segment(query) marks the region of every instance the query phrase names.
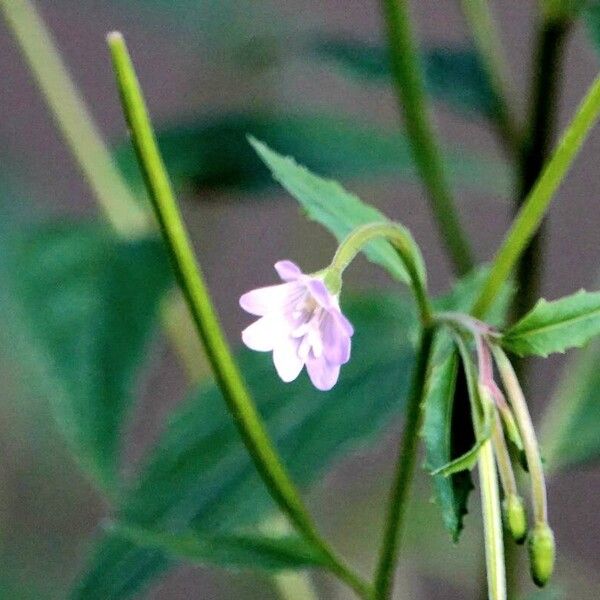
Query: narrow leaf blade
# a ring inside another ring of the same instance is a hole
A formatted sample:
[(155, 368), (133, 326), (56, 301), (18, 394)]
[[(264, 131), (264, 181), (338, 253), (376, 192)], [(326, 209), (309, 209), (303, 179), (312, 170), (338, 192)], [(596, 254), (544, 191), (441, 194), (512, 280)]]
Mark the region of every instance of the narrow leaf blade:
[(256, 569), (275, 571), (328, 566), (328, 561), (325, 556), (298, 536), (273, 536), (257, 534), (224, 534), (220, 535), (199, 531), (190, 531), (179, 533), (155, 531), (139, 527), (119, 523), (111, 526), (108, 530), (115, 536), (129, 541), (140, 547), (155, 549), (175, 558), (196, 564), (209, 565), (238, 569)]
[(554, 352), (564, 352), (570, 348), (583, 346), (600, 333), (600, 292), (588, 292), (581, 290), (575, 294), (550, 302), (543, 299), (538, 302), (533, 309), (507, 331), (502, 338), (502, 343), (505, 348), (521, 356), (536, 355), (545, 357)]
[[(375, 208), (363, 202), (355, 195), (348, 192), (337, 182), (319, 177), (296, 163), (294, 159), (278, 154), (259, 141), (251, 139), (250, 142), (271, 171), (274, 177), (301, 205), (307, 211), (307, 216), (323, 225), (340, 241), (359, 226), (377, 222), (388, 222), (387, 218)], [(376, 240), (366, 245), (364, 252), (368, 259), (386, 269), (393, 276), (405, 283), (411, 283), (402, 261), (390, 244), (383, 240)], [(422, 258), (417, 245), (413, 242), (413, 254), (417, 260), (417, 266), (423, 279), (425, 270)]]
[[(422, 433), (426, 451), (426, 468), (430, 471), (435, 471), (451, 462), (453, 457), (452, 420), (458, 371), (458, 357), (454, 348), (445, 359), (433, 368), (431, 373), (424, 407), (425, 413)], [(445, 526), (449, 530), (453, 541), (457, 541), (463, 526), (463, 519), (467, 511), (467, 500), (473, 486), (469, 471), (464, 471), (447, 476), (440, 473), (433, 476), (434, 486)]]

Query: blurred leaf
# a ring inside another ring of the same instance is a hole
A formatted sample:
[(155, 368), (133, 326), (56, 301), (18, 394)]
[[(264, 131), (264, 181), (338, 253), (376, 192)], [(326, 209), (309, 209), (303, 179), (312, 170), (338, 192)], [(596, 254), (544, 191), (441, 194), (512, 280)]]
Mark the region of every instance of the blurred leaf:
[(324, 566), (329, 564), (328, 559), (312, 546), (296, 535), (278, 536), (261, 534), (215, 535), (211, 533), (199, 531), (190, 531), (178, 534), (159, 532), (121, 524), (116, 524), (109, 529), (113, 535), (132, 542), (140, 547), (159, 550), (172, 557), (196, 564), (211, 565), (237, 569), (258, 569), (274, 571)]
[(589, 2), (582, 12), (582, 16), (592, 45), (597, 52), (600, 53), (600, 3), (596, 1), (594, 2)]
[[(424, 406), (425, 414), (422, 432), (426, 450), (426, 470), (433, 471), (449, 463), (455, 455), (452, 432), (453, 413), (459, 360), (454, 349), (445, 360), (433, 368), (428, 385), (428, 391)], [(457, 542), (463, 527), (463, 519), (467, 512), (467, 501), (473, 485), (470, 473), (466, 471), (453, 474), (447, 477), (440, 473), (433, 476), (434, 486), (445, 526), (449, 531), (454, 542)]]
[[(383, 214), (372, 206), (362, 202), (357, 196), (346, 191), (337, 181), (321, 178), (300, 165), (292, 158), (283, 156), (275, 152), (259, 141), (251, 139), (251, 144), (272, 172), (273, 176), (300, 204), (306, 212), (307, 217), (321, 224), (333, 234), (339, 242), (359, 226), (377, 222), (390, 222)], [(363, 251), (368, 259), (386, 269), (390, 274), (406, 284), (410, 284), (410, 278), (396, 250), (386, 240), (378, 239), (367, 244)], [(425, 268), (421, 254), (409, 231), (405, 230), (406, 235), (412, 242), (411, 254), (415, 257), (417, 268), (423, 281), (425, 278)]]
[[(269, 173), (246, 141), (249, 134), (290, 155), (317, 172), (338, 178), (348, 176), (358, 178), (368, 175), (391, 174), (418, 182), (408, 141), (401, 133), (387, 131), (354, 119), (320, 115), (279, 116), (264, 114), (239, 114), (183, 123), (177, 126), (159, 128), (158, 141), (169, 172), (176, 185), (205, 192), (212, 189), (260, 190), (273, 183)], [(445, 155), (449, 173), (455, 185), (467, 186), (489, 194), (507, 197), (510, 183), (507, 167), (501, 162), (475, 155), (465, 150), (448, 149)], [(117, 159), (126, 177), (143, 196), (143, 182), (129, 139), (117, 148)]]
[(57, 423), (84, 467), (105, 489), (113, 491), (116, 483), (122, 425), (132, 400), (133, 389), (149, 338), (155, 326), (158, 302), (171, 280), (169, 264), (158, 239), (144, 239), (128, 242), (117, 241), (106, 229), (94, 224), (49, 223), (3, 232), (4, 259), (0, 275), (3, 290), (0, 308), (9, 332), (10, 347), (21, 354), (37, 383), (48, 395)]
[(521, 356), (535, 355), (545, 357), (551, 353), (562, 352), (570, 348), (583, 346), (600, 333), (600, 292), (588, 292), (581, 290), (575, 294), (550, 302), (540, 298), (534, 308), (506, 331), (502, 338), (502, 345), (509, 350)]
[[(422, 57), (425, 73), (426, 86), (432, 97), (466, 113), (477, 114), (492, 118), (496, 112), (497, 101), (486, 74), (475, 49), (469, 46), (427, 48)], [(391, 73), (387, 49), (384, 45), (371, 43), (345, 38), (330, 38), (316, 42), (310, 48), (316, 55), (340, 66), (350, 74), (364, 80), (390, 83)]]
[(547, 415), (542, 438), (542, 452), (552, 470), (562, 469), (600, 459), (600, 368), (600, 343), (596, 342), (578, 354), (563, 371), (563, 380), (559, 386)]
[[(315, 391), (305, 375), (292, 384), (284, 384), (277, 377), (269, 357), (264, 354), (244, 352), (239, 355), (240, 365), (271, 435), (296, 482), (304, 488), (313, 483), (335, 458), (370, 440), (392, 421), (402, 407), (412, 366), (415, 313), (409, 301), (392, 297), (369, 297), (349, 301), (345, 308), (356, 329), (353, 341), (353, 359), (343, 368), (337, 387), (326, 393)], [(138, 480), (126, 496), (118, 517), (129, 524), (174, 532), (195, 528), (221, 535), (259, 523), (276, 510), (275, 506), (265, 490), (242, 444), (217, 387), (211, 383), (204, 386), (170, 421), (161, 441), (153, 452)], [(99, 543), (90, 568), (73, 597), (87, 600), (131, 597), (167, 568), (169, 564), (163, 552), (139, 548), (113, 536), (107, 536)]]

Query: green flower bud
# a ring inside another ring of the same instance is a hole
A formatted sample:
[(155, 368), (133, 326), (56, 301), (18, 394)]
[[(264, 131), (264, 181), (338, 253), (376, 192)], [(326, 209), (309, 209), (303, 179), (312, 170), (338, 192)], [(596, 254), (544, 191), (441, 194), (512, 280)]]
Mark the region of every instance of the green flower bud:
[(503, 509), (504, 513), (505, 525), (516, 543), (521, 544), (525, 541), (527, 530), (527, 516), (523, 501), (519, 496), (513, 494), (506, 497), (503, 503)]
[(548, 582), (553, 572), (555, 557), (555, 544), (553, 532), (545, 521), (536, 524), (529, 539), (529, 553), (531, 574), (534, 582), (537, 586), (542, 587)]

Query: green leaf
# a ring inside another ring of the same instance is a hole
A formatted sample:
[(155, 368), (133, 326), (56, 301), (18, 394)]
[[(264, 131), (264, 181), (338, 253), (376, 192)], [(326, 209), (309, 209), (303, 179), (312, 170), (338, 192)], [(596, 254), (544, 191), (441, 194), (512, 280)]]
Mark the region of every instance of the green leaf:
[(11, 231), (2, 232), (3, 262), (0, 272), (1, 289), (0, 310), (9, 333), (10, 348), (19, 354), (34, 381), (48, 396), (58, 425), (84, 468), (109, 492), (116, 487), (121, 434), (147, 344), (156, 324), (158, 303), (171, 281), (170, 269), (160, 241), (153, 238), (126, 242), (118, 241), (106, 229), (94, 224), (47, 223), (42, 225), (21, 226)]
[[(429, 379), (427, 394), (424, 405), (424, 422), (422, 431), (426, 452), (425, 468), (432, 472), (449, 463), (455, 455), (456, 445), (452, 428), (459, 360), (455, 349), (443, 361), (433, 368)], [(433, 478), (437, 501), (440, 506), (444, 523), (456, 543), (463, 528), (463, 519), (467, 512), (468, 497), (473, 487), (472, 479), (468, 470), (446, 476), (437, 473)]]
[[(497, 100), (476, 50), (469, 46), (429, 48), (425, 50), (422, 57), (427, 88), (432, 97), (468, 114), (478, 114), (493, 119), (497, 106)], [(363, 80), (388, 83), (392, 80), (387, 49), (384, 45), (364, 42), (346, 38), (331, 38), (316, 42), (309, 49), (319, 57), (337, 64), (343, 68), (350, 74)]]
[[(304, 374), (293, 384), (284, 384), (278, 378), (267, 354), (243, 352), (239, 356), (240, 366), (270, 433), (295, 481), (304, 488), (313, 483), (335, 458), (370, 440), (392, 421), (401, 409), (408, 385), (413, 360), (416, 316), (411, 303), (407, 300), (382, 296), (348, 301), (344, 308), (355, 327), (352, 359), (342, 370), (340, 380), (334, 389), (326, 393), (315, 390)], [(216, 534), (225, 534), (257, 524), (274, 512), (275, 508), (241, 442), (217, 386), (211, 383), (203, 386), (170, 420), (162, 439), (151, 455), (137, 480), (125, 497), (117, 518), (133, 525), (174, 532), (191, 527)], [(170, 565), (162, 551), (139, 548), (129, 542), (109, 535), (100, 541), (88, 571), (71, 597), (85, 600), (126, 598), (136, 593)]]
[(217, 566), (238, 569), (259, 569), (273, 571), (325, 566), (329, 565), (328, 558), (301, 538), (295, 535), (279, 536), (255, 534), (243, 534), (215, 535), (209, 532), (191, 531), (176, 534), (155, 531), (123, 524), (115, 524), (108, 529), (113, 535), (131, 542), (140, 547), (158, 550), (172, 557), (196, 564)]
[[(176, 186), (196, 189), (205, 197), (209, 191), (226, 188), (260, 190), (273, 183), (272, 178), (246, 140), (248, 133), (285, 153), (291, 155), (310, 168), (330, 176), (359, 178), (369, 175), (394, 175), (413, 181), (419, 181), (407, 139), (401, 133), (387, 131), (354, 118), (320, 115), (277, 115), (256, 113), (232, 115), (192, 121), (169, 127), (158, 128), (158, 142), (169, 172)], [(507, 168), (503, 163), (470, 154), (465, 150), (447, 149), (446, 162), (454, 184), (471, 187), (480, 191), (506, 197), (510, 188), (510, 179)], [(130, 141), (128, 140), (117, 148), (117, 160), (128, 181), (143, 195), (143, 183)]]
[(587, 32), (593, 47), (600, 55), (600, 4), (597, 2), (590, 2), (582, 12), (583, 20), (586, 26)]
[(574, 356), (563, 369), (562, 378), (549, 409), (545, 415), (545, 421), (542, 429), (541, 444), (543, 455), (546, 460), (548, 469), (554, 471), (588, 463), (600, 459), (600, 388), (600, 342), (597, 342)]
[(581, 290), (573, 295), (551, 302), (541, 299), (530, 312), (508, 330), (502, 337), (502, 345), (508, 350), (521, 356), (536, 355), (545, 357), (554, 352), (563, 352), (570, 348), (583, 346), (600, 333), (600, 292), (588, 292)]
[(468, 451), (431, 472), (434, 476), (440, 474), (446, 477), (464, 471), (471, 471), (475, 466), (479, 456), (479, 452), (484, 443), (490, 438), (492, 430), (492, 424), (491, 419), (492, 417), (491, 410), (486, 411), (482, 425), (482, 429), (479, 434), (475, 443)]
[[(375, 208), (363, 202), (355, 195), (348, 192), (336, 181), (322, 178), (312, 173), (305, 168), (297, 164), (293, 158), (283, 156), (273, 151), (257, 140), (251, 139), (251, 144), (272, 172), (274, 178), (301, 204), (309, 218), (324, 225), (340, 242), (358, 226), (378, 222), (390, 222), (385, 216)], [(391, 275), (405, 283), (410, 284), (410, 279), (402, 261), (392, 246), (384, 240), (375, 240), (366, 245), (363, 251), (368, 259), (389, 271)], [(425, 269), (419, 248), (413, 240), (412, 249), (421, 278), (425, 281)]]

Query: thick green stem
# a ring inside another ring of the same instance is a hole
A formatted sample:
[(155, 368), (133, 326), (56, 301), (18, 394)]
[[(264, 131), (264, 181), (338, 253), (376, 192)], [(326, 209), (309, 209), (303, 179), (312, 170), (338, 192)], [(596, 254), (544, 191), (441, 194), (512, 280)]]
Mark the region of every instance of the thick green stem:
[(463, 12), (472, 32), (473, 38), (483, 64), (486, 69), (490, 83), (496, 97), (496, 106), (494, 117), (498, 131), (504, 145), (511, 156), (517, 155), (519, 151), (520, 141), (519, 129), (512, 111), (509, 100), (513, 95), (512, 90), (513, 86), (509, 76), (509, 69), (500, 38), (492, 17), (488, 0), (462, 0)]
[(446, 175), (440, 148), (435, 135), (426, 99), (423, 75), (415, 41), (411, 28), (408, 4), (407, 0), (381, 0), (382, 11), (386, 26), (390, 57), (396, 93), (405, 117), (405, 123), (416, 165), (428, 193), (431, 209), (436, 221), (441, 235), (448, 250), (457, 274), (464, 274), (473, 268), (472, 251), (461, 225)]
[(539, 227), (554, 195), (582, 146), (588, 134), (600, 115), (600, 76), (594, 82), (580, 105), (578, 110), (536, 183), (524, 202), (495, 257), (490, 271), (479, 295), (471, 311), (474, 316), (481, 317), (485, 315), (509, 277), (513, 268)]
[(433, 329), (427, 326), (423, 331), (415, 365), (410, 393), (409, 393), (404, 431), (396, 466), (395, 475), (388, 505), (384, 534), (380, 552), (375, 581), (375, 600), (388, 600), (391, 596), (393, 585), (393, 578), (399, 554), (403, 522), (407, 507), (417, 456), (418, 437), (421, 425), (423, 411), (422, 407), (427, 371), (433, 344)]
[(327, 556), (332, 571), (364, 598), (369, 598), (370, 588), (338, 559), (317, 531), (294, 484), (281, 461), (247, 389), (226, 341), (204, 280), (182, 220), (175, 198), (155, 137), (141, 90), (123, 38), (121, 34), (114, 32), (107, 37), (124, 111), (153, 206), (181, 288), (206, 351), (217, 381), (240, 434), (258, 471), (272, 496), (297, 529)]

